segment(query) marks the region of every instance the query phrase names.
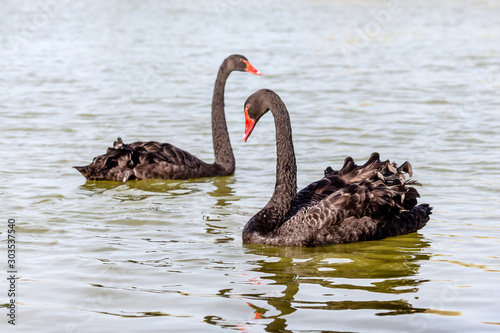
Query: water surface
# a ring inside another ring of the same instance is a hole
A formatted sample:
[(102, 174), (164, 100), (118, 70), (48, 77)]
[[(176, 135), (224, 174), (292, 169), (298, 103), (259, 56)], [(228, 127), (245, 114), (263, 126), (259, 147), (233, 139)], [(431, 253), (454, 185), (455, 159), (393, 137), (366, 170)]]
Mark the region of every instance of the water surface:
[[(0, 101), (3, 166), (0, 170), (1, 219), (16, 219), (18, 255), (17, 328), (22, 331), (51, 332), (125, 331), (180, 332), (235, 330), (247, 332), (273, 331), (294, 332), (401, 332), (498, 331), (500, 323), (499, 193), (500, 25), (500, 3), (493, 1), (388, 2), (384, 1), (252, 1), (109, 1), (102, 2), (26, 1), (4, 3), (1, 14)], [(417, 233), (378, 241), (309, 249), (242, 246), (241, 232), (245, 222), (266, 203), (273, 191), (275, 176), (275, 143), (272, 117), (266, 114), (246, 144), (241, 141), (244, 126), (243, 103), (247, 96), (264, 86), (279, 92), (291, 114), (300, 188), (321, 177), (326, 167), (340, 168), (346, 155), (362, 163), (375, 150), (385, 159), (413, 163), (414, 177), (422, 183), (421, 199), (435, 208), (429, 224)], [(144, 180), (126, 183), (88, 182), (71, 166), (87, 164), (121, 136), (125, 141), (152, 140), (170, 142), (209, 162), (213, 161), (210, 120), (210, 101), (217, 69), (223, 59), (233, 53), (244, 54), (265, 76), (232, 73), (226, 87), (226, 114), (237, 165), (235, 176), (183, 181)], [(1, 306), (8, 306), (6, 280), (1, 279)], [(6, 248), (6, 227), (0, 228), (3, 252)], [(13, 330), (2, 313), (0, 328)]]

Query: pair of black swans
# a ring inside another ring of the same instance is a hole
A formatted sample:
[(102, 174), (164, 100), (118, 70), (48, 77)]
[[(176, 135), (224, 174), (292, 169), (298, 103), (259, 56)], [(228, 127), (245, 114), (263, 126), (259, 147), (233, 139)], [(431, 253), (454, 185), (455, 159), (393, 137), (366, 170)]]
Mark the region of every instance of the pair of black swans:
[[(266, 206), (249, 220), (243, 230), (243, 243), (285, 246), (321, 246), (352, 242), (374, 240), (415, 232), (426, 224), (432, 209), (428, 204), (417, 205), (418, 191), (409, 185), (420, 185), (414, 181), (405, 179), (404, 172), (412, 177), (412, 168), (408, 161), (399, 166), (388, 161), (380, 161), (378, 153), (373, 153), (367, 162), (360, 166), (356, 165), (351, 157), (347, 157), (342, 168), (336, 172), (329, 167), (324, 171), (324, 177), (297, 192), (297, 172), (290, 119), (286, 106), (279, 96), (272, 90), (262, 89), (251, 95), (245, 102), (245, 133), (243, 139), (245, 143), (262, 116), (269, 111), (273, 114), (276, 128), (277, 164), (275, 190)], [(230, 175), (234, 173), (235, 163), (224, 114), (224, 91), (226, 80), (232, 71), (244, 71), (258, 75), (263, 75), (252, 66), (246, 58), (240, 55), (232, 55), (224, 60), (219, 69), (215, 84), (212, 105), (212, 129), (215, 160), (213, 164), (206, 163), (187, 152), (167, 143), (149, 142), (135, 142), (127, 145), (119, 138), (105, 154), (96, 157), (90, 165), (75, 168), (89, 180), (104, 180), (125, 181), (133, 179), (183, 179)]]

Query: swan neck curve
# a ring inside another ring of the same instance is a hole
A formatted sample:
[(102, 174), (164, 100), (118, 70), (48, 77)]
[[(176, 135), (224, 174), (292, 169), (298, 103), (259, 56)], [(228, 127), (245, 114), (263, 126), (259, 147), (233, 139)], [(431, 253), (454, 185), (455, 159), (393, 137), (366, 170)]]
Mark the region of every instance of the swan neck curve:
[(222, 168), (227, 175), (233, 174), (235, 169), (235, 159), (233, 153), (228, 131), (227, 126), (224, 108), (224, 97), (225, 85), (228, 77), (232, 70), (227, 67), (226, 61), (220, 66), (214, 87), (212, 105), (212, 133), (215, 161), (214, 163)]
[(284, 103), (276, 93), (267, 94), (268, 106), (274, 116), (276, 132), (276, 149), (277, 153), (276, 170), (276, 179), (275, 188), (272, 197), (262, 210), (257, 213), (247, 224), (244, 231), (244, 236), (255, 232), (264, 235), (274, 230), (284, 223), (286, 215), (291, 208), (292, 204), (297, 192), (297, 170), (292, 135), (292, 129), (289, 114)]
[(276, 135), (276, 149), (277, 153), (276, 170), (276, 180), (274, 193), (269, 203), (273, 203), (273, 205), (279, 205), (286, 215), (291, 206), (296, 194), (297, 182), (297, 172), (296, 161), (292, 136), (292, 129), (289, 114), (284, 103), (278, 95), (273, 95), (271, 102), (270, 109), (275, 121)]

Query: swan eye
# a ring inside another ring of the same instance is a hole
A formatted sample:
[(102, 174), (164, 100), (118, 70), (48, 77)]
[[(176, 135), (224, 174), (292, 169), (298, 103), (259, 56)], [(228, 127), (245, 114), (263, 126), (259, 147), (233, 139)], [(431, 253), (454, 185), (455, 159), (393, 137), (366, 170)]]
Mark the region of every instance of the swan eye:
[(250, 106), (248, 103), (245, 107), (245, 110), (247, 110), (251, 107)]

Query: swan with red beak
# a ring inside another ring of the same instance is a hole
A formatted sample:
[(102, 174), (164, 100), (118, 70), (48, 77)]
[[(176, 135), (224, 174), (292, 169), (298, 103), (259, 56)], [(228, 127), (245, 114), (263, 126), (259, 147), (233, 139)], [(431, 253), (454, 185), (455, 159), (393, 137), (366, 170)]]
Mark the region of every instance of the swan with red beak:
[(433, 209), (427, 204), (418, 204), (419, 192), (411, 185), (420, 185), (416, 181), (406, 178), (405, 173), (412, 177), (412, 166), (406, 161), (398, 167), (396, 163), (380, 160), (378, 153), (373, 153), (364, 165), (356, 165), (351, 157), (347, 157), (342, 168), (337, 171), (328, 166), (322, 173), (324, 177), (297, 192), (297, 170), (290, 118), (286, 105), (274, 91), (267, 89), (261, 89), (250, 96), (245, 103), (245, 133), (243, 139), (246, 142), (260, 118), (269, 111), (273, 114), (276, 133), (276, 180), (274, 192), (268, 203), (247, 222), (242, 233), (242, 239), (244, 244), (261, 244), (279, 246), (319, 246), (381, 239), (415, 232), (425, 226)]

